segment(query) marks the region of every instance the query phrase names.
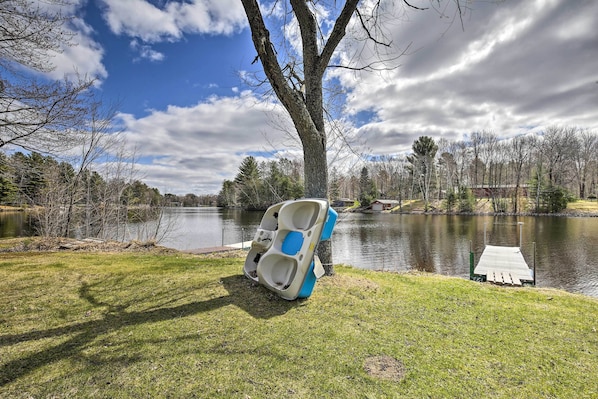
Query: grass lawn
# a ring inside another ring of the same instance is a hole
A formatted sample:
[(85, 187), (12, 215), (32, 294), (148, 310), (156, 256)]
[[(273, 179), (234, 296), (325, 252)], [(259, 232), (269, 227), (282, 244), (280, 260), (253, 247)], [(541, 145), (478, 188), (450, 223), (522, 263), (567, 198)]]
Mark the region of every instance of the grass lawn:
[(242, 276), (243, 258), (213, 258), (179, 254), (124, 253), (57, 252), (0, 253), (0, 398), (472, 398), (598, 398), (598, 300), (555, 290), (528, 288), (505, 288), (435, 275), (383, 273), (336, 266), (336, 275), (319, 280), (310, 299), (286, 302)]
[(589, 213), (598, 214), (598, 201), (594, 200), (579, 200), (572, 202), (568, 203), (567, 208), (569, 210), (581, 212), (585, 212)]

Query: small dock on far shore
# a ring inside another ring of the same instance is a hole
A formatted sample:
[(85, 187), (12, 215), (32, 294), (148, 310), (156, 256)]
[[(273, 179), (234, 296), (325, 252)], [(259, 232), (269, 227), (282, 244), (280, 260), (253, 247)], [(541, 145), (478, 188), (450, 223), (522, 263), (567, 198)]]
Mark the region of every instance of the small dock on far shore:
[(479, 261), (472, 274), (472, 279), (507, 285), (521, 286), (525, 284), (530, 285), (535, 285), (535, 280), (533, 271), (529, 268), (523, 256), (519, 247), (508, 247), (487, 245), (484, 249)]

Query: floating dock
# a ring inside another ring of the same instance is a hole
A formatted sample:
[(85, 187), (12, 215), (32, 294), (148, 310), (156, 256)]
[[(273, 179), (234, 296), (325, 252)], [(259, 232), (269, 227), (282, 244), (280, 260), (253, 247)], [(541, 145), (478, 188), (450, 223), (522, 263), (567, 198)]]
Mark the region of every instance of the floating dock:
[(477, 265), (471, 274), (471, 279), (479, 281), (485, 281), (499, 284), (519, 286), (526, 285), (535, 285), (534, 273), (528, 266), (523, 256), (519, 247), (510, 247), (486, 245)]

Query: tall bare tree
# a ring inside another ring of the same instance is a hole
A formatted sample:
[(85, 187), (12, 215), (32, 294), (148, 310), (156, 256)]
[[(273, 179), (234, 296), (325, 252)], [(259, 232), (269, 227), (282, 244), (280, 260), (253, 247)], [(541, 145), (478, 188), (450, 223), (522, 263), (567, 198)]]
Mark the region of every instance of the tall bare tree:
[(576, 137), (576, 128), (574, 127), (551, 125), (545, 130), (541, 147), (542, 155), (546, 162), (548, 177), (550, 185), (564, 186), (569, 172), (573, 169), (574, 151), (577, 144)]
[(598, 162), (598, 135), (586, 129), (581, 129), (577, 135), (577, 145), (575, 146), (574, 159), (575, 173), (579, 189), (579, 198), (586, 198), (587, 192), (586, 188), (591, 172), (591, 167)]
[(470, 145), (473, 158), (473, 162), (471, 182), (474, 187), (479, 184), (483, 184), (483, 175), (480, 182), (479, 177), (480, 159), (480, 155), (481, 149), (483, 145), (483, 135), (481, 131), (477, 131), (470, 134)]
[(516, 214), (519, 210), (519, 200), (520, 190), (522, 183), (522, 179), (527, 175), (524, 175), (524, 168), (527, 164), (529, 170), (533, 162), (532, 159), (537, 140), (536, 136), (517, 136), (511, 142), (511, 161), (513, 165), (514, 173), (514, 185), (515, 185), (513, 193), (513, 210)]
[(28, 0), (0, 0), (0, 148), (10, 145), (41, 152), (51, 152), (62, 149), (73, 141), (74, 136), (69, 135), (70, 129), (80, 123), (85, 116), (89, 91), (94, 81), (80, 76), (75, 79), (65, 79), (61, 81), (52, 81), (36, 77), (36, 73), (44, 73), (52, 71), (55, 67), (51, 61), (53, 55), (62, 51), (65, 46), (72, 46), (74, 34), (65, 27), (70, 19), (61, 14), (60, 7), (69, 4), (64, 0), (47, 0), (42, 3)]
[[(299, 26), (301, 36), (303, 63), (302, 68), (303, 76), (299, 76), (292, 64), (282, 67), (279, 62), (275, 48), (270, 38), (270, 33), (266, 26), (257, 0), (242, 0), (252, 34), (252, 39), (265, 73), (274, 92), (288, 112), (292, 120), (302, 144), (304, 153), (304, 161), (305, 195), (309, 197), (328, 198), (328, 174), (326, 154), (327, 144), (323, 104), (323, 77), (335, 50), (345, 35), (346, 28), (360, 0), (350, 0), (346, 2), (326, 42), (321, 47), (318, 35), (322, 32), (315, 14), (310, 7), (309, 3), (303, 0), (290, 0), (290, 4)], [(330, 245), (323, 244), (319, 249), (319, 255), (328, 274), (333, 274), (331, 250)]]
[[(86, 209), (89, 213), (90, 196), (80, 192), (82, 188), (81, 186), (84, 179), (92, 174), (92, 163), (99, 161), (103, 157), (109, 155), (112, 150), (124, 146), (124, 141), (120, 131), (114, 131), (113, 124), (116, 113), (116, 107), (102, 109), (100, 102), (90, 104), (90, 112), (87, 118), (87, 124), (80, 129), (84, 130), (80, 133), (81, 141), (79, 146), (80, 156), (74, 161), (75, 167), (75, 174), (68, 191), (68, 196), (67, 200), (68, 204), (66, 212), (67, 218), (64, 234), (65, 237), (70, 237), (75, 204), (78, 202), (78, 196), (83, 196), (86, 200)], [(92, 224), (89, 215), (86, 215), (86, 230)], [(86, 232), (86, 236), (89, 236), (89, 232)], [(88, 187), (90, 182), (88, 178)]]

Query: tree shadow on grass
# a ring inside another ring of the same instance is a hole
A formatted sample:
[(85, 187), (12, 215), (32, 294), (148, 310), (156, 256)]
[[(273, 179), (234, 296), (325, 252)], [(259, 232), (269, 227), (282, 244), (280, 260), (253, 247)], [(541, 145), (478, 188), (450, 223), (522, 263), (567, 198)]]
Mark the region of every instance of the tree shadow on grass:
[(83, 322), (50, 329), (33, 331), (26, 333), (0, 336), (0, 348), (25, 342), (49, 338), (72, 336), (62, 343), (0, 365), (0, 388), (37, 369), (52, 363), (68, 358), (79, 355), (84, 348), (98, 337), (126, 327), (172, 320), (207, 312), (231, 305), (236, 306), (255, 318), (266, 319), (282, 315), (295, 307), (300, 305), (301, 301), (285, 301), (241, 275), (234, 275), (219, 279), (229, 294), (211, 299), (167, 307), (163, 304), (158, 308), (141, 311), (126, 311), (127, 305), (112, 305), (97, 299), (92, 293), (89, 285), (83, 283), (79, 289), (79, 296), (95, 307), (107, 307), (107, 311), (102, 319)]

